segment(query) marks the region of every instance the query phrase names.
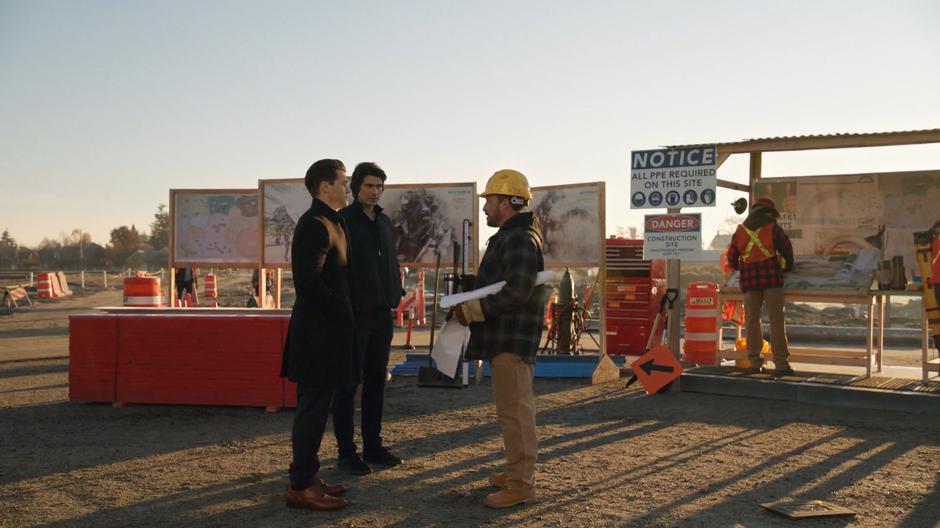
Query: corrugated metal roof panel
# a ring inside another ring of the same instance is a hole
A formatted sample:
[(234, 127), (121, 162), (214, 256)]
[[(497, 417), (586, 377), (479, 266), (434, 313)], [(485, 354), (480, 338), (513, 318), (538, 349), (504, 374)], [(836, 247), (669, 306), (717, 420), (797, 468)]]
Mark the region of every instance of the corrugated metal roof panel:
[(940, 133), (940, 128), (903, 131), (875, 132), (867, 133), (846, 133), (818, 134), (756, 138), (751, 138), (733, 142), (704, 143), (683, 145), (671, 145), (663, 148), (685, 148), (712, 145), (724, 146), (733, 145), (745, 145), (750, 143), (810, 139), (822, 139), (873, 136), (894, 136), (906, 134), (936, 133)]

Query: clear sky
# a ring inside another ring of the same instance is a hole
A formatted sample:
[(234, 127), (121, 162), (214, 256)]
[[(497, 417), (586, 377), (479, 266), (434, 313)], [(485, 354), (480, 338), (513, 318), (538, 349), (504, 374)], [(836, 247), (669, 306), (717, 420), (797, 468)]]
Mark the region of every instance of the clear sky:
[[(260, 179), (302, 177), (312, 160), (339, 157), (350, 167), (367, 160), (380, 162), (395, 183), (485, 181), (494, 170), (510, 166), (525, 172), (533, 185), (607, 181), (607, 230), (642, 224), (642, 212), (629, 211), (629, 151), (668, 145), (728, 141), (770, 136), (940, 128), (940, 3), (934, 1), (654, 2), (646, 1), (418, 2), (94, 1), (0, 0), (0, 227), (28, 246), (80, 227), (103, 245), (111, 228), (128, 223), (145, 230), (171, 188), (251, 188)], [(940, 169), (940, 146), (766, 155), (765, 175), (831, 174), (885, 170)], [(706, 240), (732, 212), (729, 203), (740, 194), (721, 189), (717, 208), (704, 208)], [(746, 182), (747, 158), (734, 155), (719, 171), (719, 178)]]

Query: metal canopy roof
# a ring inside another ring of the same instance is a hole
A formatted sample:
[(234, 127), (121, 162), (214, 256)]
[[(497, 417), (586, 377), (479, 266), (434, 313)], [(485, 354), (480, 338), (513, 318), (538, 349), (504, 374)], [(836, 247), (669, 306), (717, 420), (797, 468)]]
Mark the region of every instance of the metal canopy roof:
[(851, 148), (936, 143), (940, 143), (940, 128), (922, 130), (864, 133), (845, 133), (793, 136), (748, 139), (737, 142), (709, 143), (669, 146), (665, 148), (684, 148), (702, 146), (717, 145), (719, 155), (726, 154), (756, 152), (808, 150), (839, 148)]

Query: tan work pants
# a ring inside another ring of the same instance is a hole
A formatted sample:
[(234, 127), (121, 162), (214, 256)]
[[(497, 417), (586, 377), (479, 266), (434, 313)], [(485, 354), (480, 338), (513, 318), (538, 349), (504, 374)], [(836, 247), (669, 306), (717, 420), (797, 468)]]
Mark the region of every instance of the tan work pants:
[(490, 359), (494, 399), (498, 417), (501, 427), (506, 456), (507, 485), (510, 489), (526, 492), (534, 489), (534, 477), (538, 446), (535, 418), (535, 402), (533, 390), (533, 365), (526, 363), (513, 353), (501, 353)]
[(761, 326), (761, 312), (763, 304), (767, 305), (770, 322), (770, 342), (774, 360), (775, 368), (785, 368), (788, 364), (789, 351), (786, 333), (784, 311), (784, 297), (783, 288), (772, 288), (763, 290), (753, 290), (744, 293), (746, 339), (749, 359), (752, 365), (761, 365), (763, 360), (760, 355), (763, 342), (763, 334)]

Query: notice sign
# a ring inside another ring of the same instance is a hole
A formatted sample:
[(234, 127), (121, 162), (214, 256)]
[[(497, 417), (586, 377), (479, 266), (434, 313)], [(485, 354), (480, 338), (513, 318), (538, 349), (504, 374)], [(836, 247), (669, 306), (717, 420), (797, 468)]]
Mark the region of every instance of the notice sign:
[(713, 146), (639, 151), (631, 151), (631, 205), (633, 209), (656, 208), (707, 207), (715, 207), (717, 179), (716, 171), (717, 147)]
[(645, 229), (643, 251), (644, 260), (659, 259), (699, 260), (701, 255), (701, 213), (687, 214), (645, 215)]

